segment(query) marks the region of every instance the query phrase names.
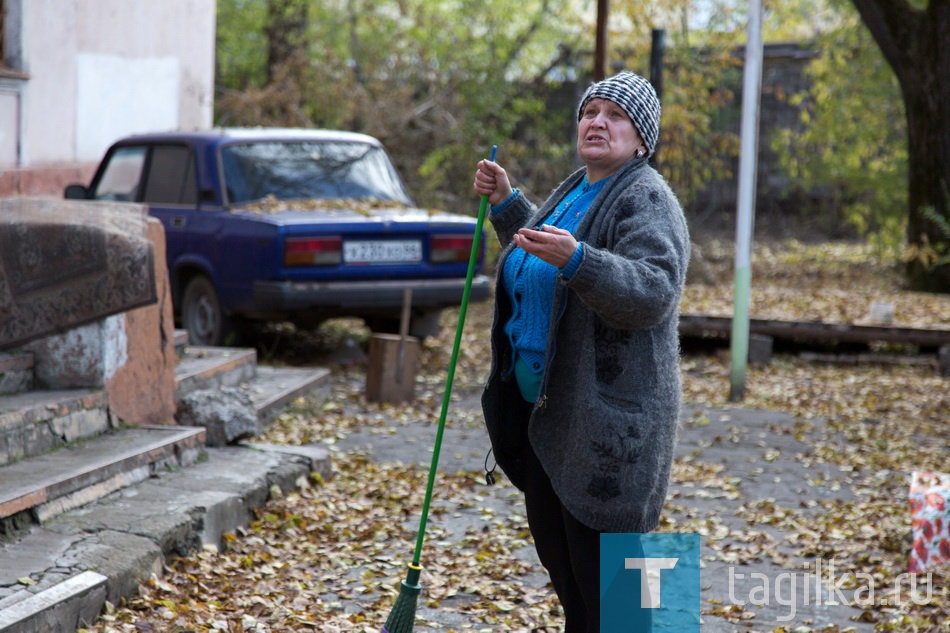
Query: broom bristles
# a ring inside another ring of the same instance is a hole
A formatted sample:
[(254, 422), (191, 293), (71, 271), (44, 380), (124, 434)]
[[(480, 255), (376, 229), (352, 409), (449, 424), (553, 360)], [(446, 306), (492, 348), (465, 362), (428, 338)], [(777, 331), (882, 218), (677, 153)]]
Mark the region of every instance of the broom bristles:
[(399, 593), (388, 618), (380, 633), (411, 633), (414, 626), (416, 606), (421, 587), (419, 579), (422, 568), (411, 563), (408, 567), (407, 577), (401, 584)]

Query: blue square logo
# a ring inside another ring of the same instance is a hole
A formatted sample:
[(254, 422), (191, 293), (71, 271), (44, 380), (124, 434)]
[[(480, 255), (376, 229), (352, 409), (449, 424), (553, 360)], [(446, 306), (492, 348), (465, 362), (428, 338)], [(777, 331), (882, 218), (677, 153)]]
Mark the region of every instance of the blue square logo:
[(700, 539), (698, 534), (646, 533), (604, 533), (600, 540), (600, 561), (601, 633), (662, 633), (666, 632), (689, 633), (700, 633)]

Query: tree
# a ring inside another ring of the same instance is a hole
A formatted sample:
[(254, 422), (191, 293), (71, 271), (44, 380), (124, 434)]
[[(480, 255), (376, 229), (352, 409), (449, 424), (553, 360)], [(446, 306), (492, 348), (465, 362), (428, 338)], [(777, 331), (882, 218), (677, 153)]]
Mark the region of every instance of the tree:
[(898, 79), (903, 97), (907, 123), (908, 159), (908, 220), (907, 225), (908, 251), (907, 272), (911, 287), (918, 290), (950, 292), (950, 47), (946, 38), (950, 30), (950, 0), (928, 0), (924, 6), (920, 1), (900, 0), (851, 0)]
[(905, 249), (907, 218), (907, 157), (905, 117), (899, 87), (893, 73), (849, 0), (838, 0), (826, 4), (832, 12), (821, 15), (821, 30), (804, 34), (812, 49), (818, 53), (806, 68), (808, 88), (800, 93), (781, 95), (800, 109), (799, 126), (783, 130), (772, 137), (770, 143), (789, 179), (787, 197), (794, 202), (802, 214), (812, 216), (823, 228), (834, 229), (844, 220), (878, 247), (880, 254), (895, 257)]
[(306, 41), (307, 15), (307, 4), (305, 0), (268, 0), (267, 4), (269, 21), (264, 30), (267, 37), (268, 46), (267, 67), (267, 79), (272, 82), (281, 74), (282, 67), (292, 62), (295, 56), (303, 54)]

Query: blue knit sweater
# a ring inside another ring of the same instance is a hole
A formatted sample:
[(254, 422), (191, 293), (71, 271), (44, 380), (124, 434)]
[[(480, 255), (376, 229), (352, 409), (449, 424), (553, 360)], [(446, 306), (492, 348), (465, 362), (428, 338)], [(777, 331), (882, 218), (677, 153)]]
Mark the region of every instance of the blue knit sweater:
[[(579, 265), (583, 255), (583, 247), (580, 243), (574, 257), (565, 267), (560, 269), (520, 249), (514, 249), (505, 262), (503, 273), (505, 282), (504, 286), (513, 305), (513, 315), (504, 326), (511, 345), (515, 361), (520, 357), (534, 374), (540, 374), (543, 368), (556, 280), (559, 274), (568, 280)], [(574, 232), (588, 208), (609, 178), (591, 184), (584, 178), (563, 198), (543, 223), (569, 231)], [(492, 208), (492, 215), (502, 213), (507, 205), (503, 203)]]

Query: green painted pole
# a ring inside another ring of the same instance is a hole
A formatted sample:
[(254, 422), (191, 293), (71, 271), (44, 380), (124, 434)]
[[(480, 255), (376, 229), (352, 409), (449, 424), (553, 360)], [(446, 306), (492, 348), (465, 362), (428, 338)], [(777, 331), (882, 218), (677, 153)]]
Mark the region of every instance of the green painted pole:
[(744, 397), (746, 369), (749, 347), (749, 300), (751, 281), (751, 266), (747, 264), (741, 268), (737, 267), (735, 273), (735, 291), (731, 339), (730, 402), (740, 402)]
[(762, 68), (762, 11), (761, 0), (750, 0), (748, 30), (743, 79), (741, 143), (738, 188), (734, 304), (731, 338), (730, 402), (743, 400), (749, 347), (749, 300), (751, 281), (751, 246), (753, 230), (759, 122), (759, 108)]
[[(488, 196), (484, 194), (481, 198), (476, 227), (458, 319), (453, 349), (448, 369), (441, 410), (422, 512), (413, 559), (413, 565), (419, 567), (427, 521), (439, 459), (446, 420), (451, 394), (467, 309), (488, 203)], [(493, 145), (490, 160), (494, 162), (498, 147)]]
[[(444, 431), (464, 325), (488, 203), (488, 195), (483, 195), (481, 199), (460, 309), (452, 354), (448, 369), (440, 416), (436, 436), (412, 563), (408, 565), (406, 579), (401, 583), (400, 590), (381, 633), (412, 633), (414, 626), (416, 605), (422, 587), (419, 581), (422, 569), (420, 562), (426, 527), (438, 465)], [(491, 160), (495, 160), (497, 147), (492, 145)]]

